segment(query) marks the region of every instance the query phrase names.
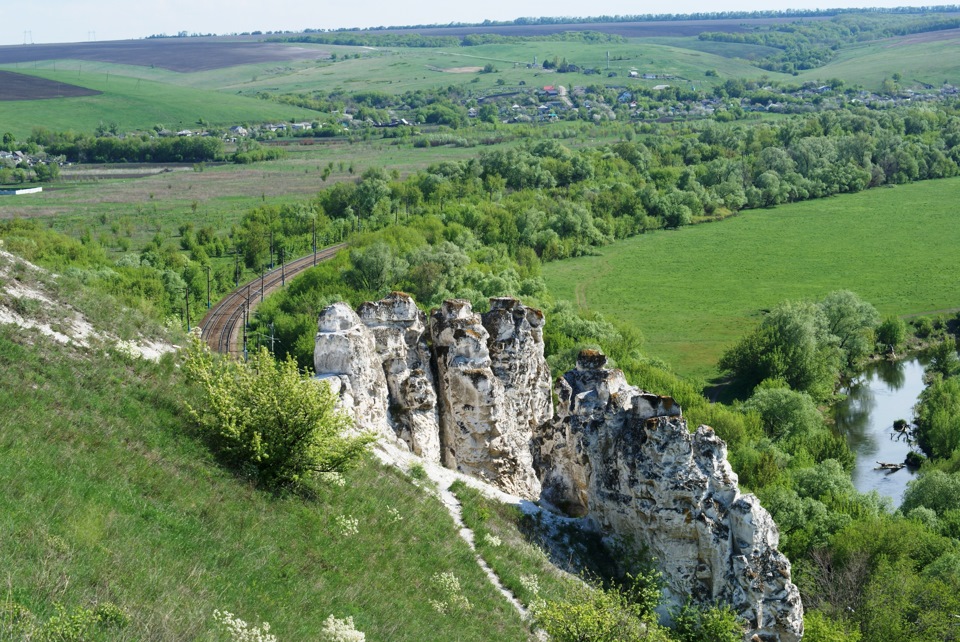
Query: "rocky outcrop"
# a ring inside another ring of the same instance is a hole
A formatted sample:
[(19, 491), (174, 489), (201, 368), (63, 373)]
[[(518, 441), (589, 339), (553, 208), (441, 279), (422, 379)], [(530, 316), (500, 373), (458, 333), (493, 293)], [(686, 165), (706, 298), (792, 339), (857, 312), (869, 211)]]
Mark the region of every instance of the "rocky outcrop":
[(384, 436), (394, 437), (394, 433), (387, 420), (387, 385), (376, 348), (376, 342), (373, 335), (351, 308), (346, 303), (335, 303), (322, 310), (318, 320), (318, 331), (315, 339), (314, 366), (317, 378), (328, 382), (334, 392), (340, 396), (342, 407), (353, 416), (358, 428), (371, 431)]
[[(498, 333), (492, 338), (479, 314), (475, 313), (467, 300), (448, 300), (431, 316), (431, 335), (437, 366), (442, 433), (443, 463), (447, 466), (488, 481), (508, 492), (522, 497), (537, 498), (541, 486), (534, 470), (531, 449), (533, 429), (544, 416), (543, 405), (549, 406), (549, 396), (541, 401), (537, 388), (530, 390), (510, 386), (509, 393), (504, 381), (519, 383), (536, 376), (538, 368), (518, 363), (522, 356), (535, 349), (534, 345), (539, 338), (539, 353), (542, 361), (542, 336), (529, 323), (527, 316), (537, 316), (515, 300), (495, 299), (486, 323)], [(496, 355), (496, 373), (491, 355), (491, 344)]]
[(388, 396), (388, 419), (396, 435), (406, 443), (412, 452), (431, 461), (440, 461), (440, 431), (437, 407), (436, 381), (431, 366), (431, 356), (427, 341), (426, 315), (418, 309), (413, 299), (407, 294), (394, 292), (380, 301), (364, 303), (357, 310), (360, 320), (372, 333), (386, 383)]
[(739, 493), (737, 478), (727, 462), (725, 444), (705, 425), (691, 435), (678, 405), (670, 398), (644, 392), (628, 384), (622, 371), (606, 368), (606, 357), (597, 351), (581, 351), (576, 368), (557, 382), (557, 414), (551, 410), (550, 373), (544, 358), (543, 314), (511, 298), (492, 298), (489, 313), (477, 314), (466, 300), (448, 300), (427, 319), (408, 295), (395, 292), (381, 301), (363, 304), (356, 314), (342, 302), (324, 309), (319, 320), (314, 364), (319, 377), (330, 381), (360, 428), (399, 440), (415, 453), (483, 479), (505, 491), (530, 499), (542, 498), (570, 515), (589, 517), (610, 535), (644, 547), (657, 559), (666, 582), (667, 598), (676, 605), (690, 596), (705, 603), (719, 600), (730, 603), (752, 627), (747, 639), (765, 642), (795, 642), (802, 637), (802, 606), (797, 588), (790, 582), (790, 562), (777, 550), (779, 534), (775, 524), (753, 495)]
[(764, 641), (795, 642), (803, 636), (802, 607), (798, 590), (790, 580), (790, 563), (777, 549), (779, 534), (775, 523), (753, 495), (740, 495), (736, 477), (727, 461), (725, 444), (705, 425), (691, 435), (678, 407), (671, 398), (655, 396), (628, 385), (620, 371), (605, 368), (606, 359), (601, 353), (583, 351), (576, 367), (558, 382), (559, 405), (555, 422), (538, 437), (538, 465), (542, 473), (544, 498), (574, 514), (590, 515), (605, 531), (642, 546), (657, 560), (665, 578), (668, 601), (681, 604), (689, 595), (700, 602), (728, 601), (753, 629), (747, 637)]
[(530, 499), (539, 498), (540, 486), (531, 451), (534, 431), (551, 417), (550, 373), (543, 356), (543, 314), (511, 298), (491, 299), (491, 310), (481, 317), (467, 301), (447, 301), (434, 314), (427, 329), (425, 314), (418, 309), (410, 295), (394, 293), (379, 301), (361, 304), (356, 314), (343, 302), (327, 307), (319, 316), (314, 365), (319, 377), (332, 381), (340, 395), (342, 405), (353, 416), (359, 428), (399, 439), (414, 453), (485, 480), (507, 492)]

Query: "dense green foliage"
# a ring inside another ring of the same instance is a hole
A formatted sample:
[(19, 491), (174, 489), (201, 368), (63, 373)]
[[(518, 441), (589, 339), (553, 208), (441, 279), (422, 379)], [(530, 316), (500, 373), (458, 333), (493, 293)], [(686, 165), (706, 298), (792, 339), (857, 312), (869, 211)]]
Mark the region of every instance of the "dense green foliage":
[(915, 409), (916, 430), (919, 443), (927, 454), (936, 458), (949, 458), (960, 446), (960, 376), (954, 376), (946, 379), (937, 379), (924, 390)]
[(380, 33), (375, 30), (339, 30), (335, 31), (272, 38), (271, 41), (294, 42), (371, 47), (418, 47), (422, 48), (465, 47), (494, 44), (543, 41), (555, 42), (559, 41), (566, 42), (622, 43), (625, 39), (619, 35), (602, 32), (585, 30), (570, 31), (538, 36), (512, 36), (493, 33), (471, 34), (460, 36), (434, 35), (424, 35), (416, 33)]
[(848, 291), (836, 291), (818, 302), (784, 302), (768, 313), (756, 329), (723, 355), (719, 363), (719, 368), (730, 373), (749, 389), (767, 379), (782, 379), (791, 389), (810, 393), (814, 398), (823, 399), (832, 395), (843, 373), (851, 371), (871, 352), (875, 342), (873, 330), (880, 322), (875, 308)]
[(249, 362), (213, 357), (205, 343), (195, 342), (191, 347), (184, 367), (189, 380), (203, 390), (203, 402), (190, 408), (190, 412), (202, 435), (226, 462), (241, 470), (253, 470), (258, 479), (270, 485), (296, 484), (320, 473), (341, 473), (357, 463), (365, 451), (365, 446), (375, 440), (374, 435), (349, 436), (350, 419), (336, 408), (337, 398), (326, 383), (313, 382), (309, 375), (301, 373), (292, 358), (277, 362), (264, 347), (254, 353)]
[(913, 16), (890, 15), (877, 12), (871, 14), (839, 15), (827, 20), (796, 21), (785, 24), (774, 24), (762, 26), (749, 32), (703, 32), (698, 37), (703, 40), (762, 45), (780, 50), (778, 54), (758, 59), (754, 64), (766, 70), (788, 73), (823, 66), (832, 60), (842, 45), (864, 42), (897, 36), (960, 28), (960, 19), (955, 15), (939, 15), (935, 13), (925, 13)]
[(158, 163), (164, 162), (193, 163), (220, 160), (223, 156), (223, 140), (214, 136), (172, 136), (163, 138), (139, 137), (91, 136), (69, 132), (52, 132), (39, 128), (34, 130), (30, 141), (43, 146), (48, 155), (64, 157), (68, 162), (101, 163), (120, 163), (125, 162)]

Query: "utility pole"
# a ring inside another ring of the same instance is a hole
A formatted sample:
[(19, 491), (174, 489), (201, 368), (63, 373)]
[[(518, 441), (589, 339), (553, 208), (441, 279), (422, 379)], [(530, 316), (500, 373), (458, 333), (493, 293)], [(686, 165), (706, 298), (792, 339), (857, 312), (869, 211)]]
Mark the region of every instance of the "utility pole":
[(274, 266), (274, 233), (271, 227), (270, 234), (270, 268), (272, 269)]
[(207, 274), (207, 309), (209, 310), (211, 307), (211, 266), (207, 265), (203, 267), (205, 267)]
[(264, 282), (265, 268), (262, 264), (261, 269), (261, 279), (260, 298), (261, 302), (263, 302), (264, 296)]
[(278, 249), (278, 255), (281, 265), (281, 285), (285, 287), (285, 266), (284, 262), (285, 254), (284, 250), (282, 247)]
[(316, 221), (316, 214), (314, 214), (313, 221), (313, 251), (314, 257), (313, 262), (313, 266), (316, 266), (317, 262), (317, 244)]
[(270, 331), (270, 350), (273, 355), (274, 349), (276, 341), (274, 330), (274, 324), (272, 321), (269, 325)]

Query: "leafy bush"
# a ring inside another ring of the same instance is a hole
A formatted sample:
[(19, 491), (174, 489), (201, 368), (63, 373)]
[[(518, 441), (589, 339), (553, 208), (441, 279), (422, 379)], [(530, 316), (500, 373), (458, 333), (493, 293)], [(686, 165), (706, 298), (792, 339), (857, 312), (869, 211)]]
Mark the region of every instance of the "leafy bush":
[(336, 398), (326, 384), (318, 384), (301, 372), (292, 358), (277, 362), (264, 347), (254, 354), (249, 363), (214, 357), (203, 343), (195, 342), (189, 350), (185, 370), (190, 380), (198, 384), (203, 393), (202, 403), (196, 408), (188, 403), (188, 408), (201, 432), (228, 463), (243, 469), (252, 469), (264, 483), (279, 485), (298, 482), (316, 473), (340, 472), (355, 463), (375, 437), (369, 434), (347, 436), (343, 433), (350, 425), (349, 419), (335, 408)]
[(532, 608), (535, 623), (549, 634), (551, 640), (558, 642), (631, 642), (642, 640), (653, 642), (665, 642), (669, 640), (665, 630), (657, 626), (653, 608), (660, 599), (658, 576), (641, 574), (625, 589), (615, 586), (606, 589), (592, 586), (580, 581), (571, 581), (565, 599), (541, 601)]
[(674, 633), (676, 638), (682, 642), (739, 642), (743, 637), (743, 629), (734, 611), (729, 605), (701, 606), (696, 606), (688, 601), (674, 616)]

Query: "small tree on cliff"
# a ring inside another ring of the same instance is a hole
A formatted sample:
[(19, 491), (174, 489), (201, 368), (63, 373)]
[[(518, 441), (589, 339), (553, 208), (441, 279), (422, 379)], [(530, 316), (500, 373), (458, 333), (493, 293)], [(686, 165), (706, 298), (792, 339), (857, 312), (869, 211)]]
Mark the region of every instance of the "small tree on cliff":
[(279, 362), (263, 347), (251, 357), (249, 364), (212, 355), (206, 345), (197, 341), (189, 349), (185, 370), (190, 380), (198, 385), (202, 392), (202, 400), (195, 408), (188, 403), (188, 408), (202, 434), (229, 465), (254, 471), (259, 479), (269, 485), (295, 484), (317, 473), (341, 472), (357, 462), (375, 437), (370, 434), (347, 436), (344, 431), (350, 426), (350, 419), (335, 408), (336, 398), (327, 384), (314, 381), (307, 373), (301, 373), (292, 357)]

